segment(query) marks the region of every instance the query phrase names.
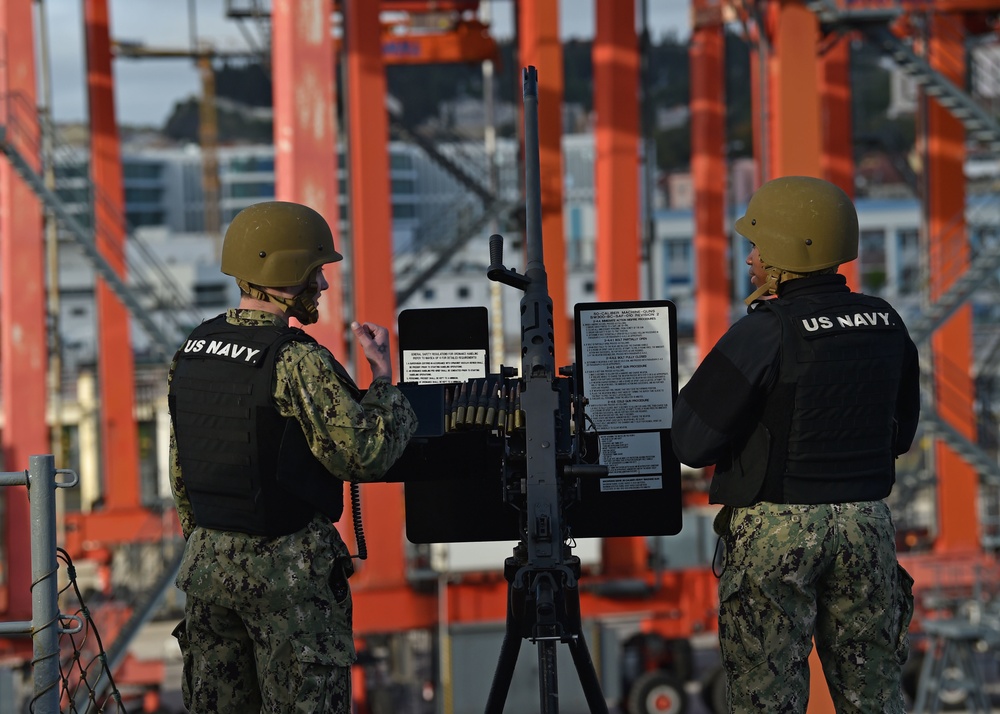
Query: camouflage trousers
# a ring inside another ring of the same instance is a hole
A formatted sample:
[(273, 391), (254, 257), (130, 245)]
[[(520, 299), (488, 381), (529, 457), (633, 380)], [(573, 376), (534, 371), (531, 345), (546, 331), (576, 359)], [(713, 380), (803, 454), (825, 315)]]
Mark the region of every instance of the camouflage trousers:
[(725, 568), (720, 579), (719, 635), (732, 712), (806, 712), (809, 690), (809, 657), (814, 639), (837, 712), (904, 714), (900, 669), (908, 655), (908, 628), (913, 609), (912, 580), (896, 559), (894, 529), (887, 506), (881, 501), (824, 505), (760, 504), (734, 509), (727, 536)]
[(246, 713), (281, 714), (296, 712), (315, 714), (351, 714), (350, 665), (355, 659), (353, 641), (349, 635), (324, 632), (323, 621), (331, 622), (330, 612), (322, 612), (330, 607), (351, 608), (349, 590), (344, 601), (311, 602), (281, 611), (237, 611), (188, 595), (185, 607), (185, 618), (174, 631), (181, 648), (184, 672), (182, 686), (184, 704), (191, 714), (242, 714)]

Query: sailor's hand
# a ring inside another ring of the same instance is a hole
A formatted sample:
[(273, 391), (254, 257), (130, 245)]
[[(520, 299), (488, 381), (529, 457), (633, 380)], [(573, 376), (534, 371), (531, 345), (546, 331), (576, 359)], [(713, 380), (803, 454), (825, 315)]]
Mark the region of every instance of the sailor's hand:
[(351, 323), (351, 328), (360, 344), (372, 370), (373, 378), (384, 378), (392, 381), (392, 366), (389, 345), (389, 334), (386, 328), (369, 322), (361, 323), (355, 321)]

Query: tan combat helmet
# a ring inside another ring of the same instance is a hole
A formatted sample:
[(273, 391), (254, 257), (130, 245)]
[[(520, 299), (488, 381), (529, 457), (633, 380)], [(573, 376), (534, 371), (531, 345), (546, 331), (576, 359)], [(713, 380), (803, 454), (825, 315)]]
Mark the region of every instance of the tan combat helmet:
[(269, 201), (251, 205), (238, 213), (227, 229), (222, 249), (221, 268), (223, 273), (261, 287), (287, 287), (303, 284), (316, 268), (324, 264), (339, 261), (344, 257), (335, 250), (331, 230), (325, 219), (313, 209), (297, 203), (278, 201)]
[(317, 321), (318, 309), (315, 299), (316, 290), (308, 286), (292, 299), (283, 298), (258, 288), (285, 288), (314, 283), (316, 269), (325, 264), (342, 260), (343, 256), (335, 250), (331, 231), (327, 222), (318, 212), (302, 204), (279, 201), (269, 201), (251, 205), (238, 213), (227, 229), (222, 248), (221, 271), (236, 278), (241, 290), (257, 299), (276, 302), (288, 308), (290, 314), (306, 324)]
[(768, 275), (768, 281), (747, 299), (748, 303), (767, 292), (774, 292), (779, 282), (833, 267), (857, 259), (859, 234), (857, 213), (852, 201), (844, 191), (832, 183), (816, 178), (801, 176), (789, 176), (771, 180), (759, 188), (750, 199), (745, 215), (735, 222), (736, 231), (750, 240), (757, 248)]

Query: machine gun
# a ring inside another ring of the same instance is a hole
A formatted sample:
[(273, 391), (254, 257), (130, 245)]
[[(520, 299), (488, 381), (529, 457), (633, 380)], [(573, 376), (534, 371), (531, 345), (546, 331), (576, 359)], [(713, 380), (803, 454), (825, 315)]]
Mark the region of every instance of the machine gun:
[[(504, 267), (502, 236), (490, 236), (488, 278), (522, 290), (520, 378), (511, 366), (488, 375), (488, 320), (485, 308), (407, 310), (398, 317), (402, 384), (420, 419), (420, 430), (386, 478), (405, 482), (407, 538), (417, 543), (505, 540), (518, 541), (503, 567), (508, 591), (506, 630), (486, 706), (486, 714), (502, 713), (523, 638), (537, 644), (541, 713), (558, 714), (557, 644), (567, 644), (592, 714), (608, 711), (582, 630), (579, 585), (582, 565), (570, 546), (574, 538), (675, 534), (681, 528), (680, 467), (670, 448), (668, 426), (676, 389), (676, 317), (669, 301), (576, 305), (576, 365), (556, 370), (553, 305), (549, 296), (542, 248), (537, 73), (534, 67), (523, 69), (526, 217), (524, 274)], [(600, 412), (595, 421), (587, 410)]]
[[(563, 518), (562, 477), (579, 478), (607, 476), (607, 466), (583, 463), (583, 440), (572, 440), (566, 404), (570, 378), (556, 376), (552, 307), (543, 259), (538, 124), (538, 96), (536, 68), (523, 69), (527, 264), (523, 276), (503, 266), (502, 236), (490, 237), (490, 265), (487, 278), (524, 290), (521, 306), (522, 363), (521, 406), (525, 415), (525, 428), (508, 441), (505, 462), (508, 479), (515, 475), (526, 484), (525, 506), (521, 514), (521, 541), (505, 564), (505, 576), (508, 582), (507, 627), (485, 714), (502, 713), (522, 638), (530, 638), (537, 644), (541, 709), (543, 713), (558, 712), (556, 645), (561, 642), (568, 644), (591, 712), (608, 712), (582, 631), (578, 587), (580, 563), (566, 544), (569, 533)], [(577, 417), (575, 433), (583, 435), (583, 404), (579, 397), (572, 413)]]

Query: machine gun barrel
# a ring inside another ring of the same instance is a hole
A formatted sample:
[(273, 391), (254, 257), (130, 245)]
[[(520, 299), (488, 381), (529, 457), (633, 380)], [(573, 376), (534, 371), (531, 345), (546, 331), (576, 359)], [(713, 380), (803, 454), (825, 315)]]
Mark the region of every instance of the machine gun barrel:
[(522, 72), (524, 109), (526, 220), (525, 239), (527, 261), (524, 277), (524, 294), (521, 301), (522, 377), (515, 406), (515, 428), (519, 428), (518, 417), (524, 416), (524, 447), (526, 470), (526, 506), (523, 523), (529, 568), (560, 568), (563, 563), (563, 525), (558, 478), (556, 421), (559, 408), (554, 354), (553, 307), (548, 292), (543, 256), (538, 119), (538, 85), (536, 68), (530, 65)]
[(551, 379), (555, 377), (553, 322), (553, 306), (548, 291), (543, 255), (541, 190), (539, 149), (538, 94), (537, 69), (530, 65), (522, 72), (524, 112), (526, 223), (525, 229), (526, 263), (525, 275), (527, 283), (522, 301), (522, 343), (524, 350), (522, 357), (522, 375), (527, 378), (537, 373)]

